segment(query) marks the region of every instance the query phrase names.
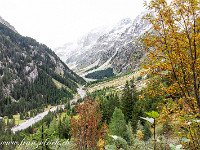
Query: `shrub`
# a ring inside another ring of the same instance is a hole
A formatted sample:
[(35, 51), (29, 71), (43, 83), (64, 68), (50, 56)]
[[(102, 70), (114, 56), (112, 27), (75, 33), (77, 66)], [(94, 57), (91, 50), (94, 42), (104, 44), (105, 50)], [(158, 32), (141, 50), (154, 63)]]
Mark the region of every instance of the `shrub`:
[(125, 149), (126, 150), (128, 148), (128, 144), (127, 144), (126, 140), (122, 139), (124, 138), (119, 137), (115, 140), (115, 144), (118, 149), (121, 148)]
[(105, 148), (105, 150), (116, 150), (116, 146), (114, 145), (106, 145)]

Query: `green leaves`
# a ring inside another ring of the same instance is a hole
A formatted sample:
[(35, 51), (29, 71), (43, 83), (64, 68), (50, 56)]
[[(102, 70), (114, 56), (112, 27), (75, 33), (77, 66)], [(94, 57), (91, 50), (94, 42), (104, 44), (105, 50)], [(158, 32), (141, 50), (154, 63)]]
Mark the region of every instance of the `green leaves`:
[(147, 113), (146, 114), (155, 119), (156, 118), (159, 116), (158, 112), (154, 111)]
[(154, 124), (155, 117), (156, 119), (159, 115), (158, 112), (154, 111), (148, 113), (147, 112), (145, 113), (151, 117), (152, 118), (146, 117), (139, 117), (151, 123), (152, 124)]

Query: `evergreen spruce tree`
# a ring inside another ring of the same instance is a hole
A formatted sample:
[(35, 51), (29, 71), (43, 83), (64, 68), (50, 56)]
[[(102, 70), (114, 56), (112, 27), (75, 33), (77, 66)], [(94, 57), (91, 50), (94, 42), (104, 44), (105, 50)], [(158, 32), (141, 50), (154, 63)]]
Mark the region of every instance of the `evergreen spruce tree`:
[(127, 129), (126, 133), (127, 131), (127, 136), (126, 140), (129, 145), (133, 145), (134, 141), (134, 137), (132, 127), (130, 121), (127, 126), (126, 124), (126, 131)]
[(13, 118), (12, 121), (12, 127), (15, 126), (15, 118)]
[(0, 135), (4, 133), (3, 132), (5, 131), (5, 122), (3, 118), (1, 121), (0, 119)]
[(125, 87), (123, 91), (123, 95), (121, 101), (121, 109), (124, 115), (127, 122), (132, 120), (133, 116), (132, 115), (133, 108), (135, 107), (137, 100), (138, 102), (138, 97), (134, 81), (134, 77), (130, 82), (130, 85), (128, 81), (126, 82)]
[(143, 140), (146, 141), (150, 138), (151, 138), (152, 134), (150, 130), (150, 126), (148, 122), (145, 122), (144, 126), (144, 130), (143, 135), (144, 133)]
[(142, 109), (141, 108), (140, 104), (136, 103), (136, 104), (133, 109), (132, 112), (132, 117), (131, 122), (134, 134), (136, 132), (138, 121), (142, 121), (142, 124), (144, 124), (144, 121), (140, 119), (142, 118), (139, 117), (144, 116), (144, 113)]
[(120, 108), (118, 107), (120, 106), (119, 97), (118, 98), (117, 93), (116, 95), (112, 94), (109, 95), (103, 98), (102, 102), (101, 103), (101, 107), (100, 105), (102, 112), (103, 110), (102, 119), (103, 123), (105, 121), (106, 119), (108, 124), (109, 124), (113, 113), (116, 107)]
[(63, 127), (63, 131), (64, 129), (63, 133), (63, 137), (66, 139), (70, 139), (70, 133), (69, 135), (70, 129), (70, 117), (69, 116), (65, 116), (64, 118), (63, 116), (63, 125), (62, 123)]
[(30, 111), (30, 117), (33, 117), (33, 111)]
[(60, 139), (64, 138), (63, 137), (63, 130), (62, 121), (60, 117), (58, 124), (58, 134)]
[(119, 98), (117, 94), (115, 94), (114, 97), (114, 103), (115, 107), (119, 108), (120, 106), (120, 102)]
[(56, 119), (56, 117), (54, 116), (52, 121), (51, 122), (49, 126), (49, 131), (53, 133), (53, 132), (57, 132), (55, 133), (59, 132), (57, 131), (58, 129), (58, 125)]
[[(132, 112), (132, 106), (133, 108), (132, 103), (132, 97), (130, 92), (129, 83), (127, 80), (124, 88), (122, 97), (121, 102), (121, 109), (123, 113), (125, 116), (126, 121), (127, 121), (131, 118)], [(131, 111), (131, 115), (130, 113)]]
[[(47, 129), (46, 123), (42, 120), (42, 124), (41, 122), (38, 128), (37, 127), (37, 132), (33, 134), (27, 135), (25, 135), (25, 141), (28, 143), (30, 141), (37, 143), (40, 143), (40, 145), (36, 144), (37, 145), (26, 145), (29, 146), (33, 146), (32, 149), (37, 149), (50, 150), (50, 147), (53, 146), (58, 146), (55, 144), (56, 145), (46, 144), (52, 142), (54, 139), (55, 141), (55, 132), (51, 132), (51, 130)], [(27, 149), (25, 148), (23, 147), (23, 149)]]
[(126, 122), (124, 118), (124, 114), (122, 113), (121, 109), (117, 108), (115, 108), (115, 110), (111, 119), (111, 123), (109, 125), (109, 130), (111, 135), (116, 135), (121, 137), (124, 138), (126, 137)]
[(24, 118), (23, 113), (20, 113), (20, 120), (24, 120)]
[(144, 132), (144, 129), (143, 124), (142, 126), (140, 119), (137, 124), (137, 130), (136, 128), (137, 132), (139, 130), (142, 132)]
[(10, 124), (9, 122), (9, 119), (7, 119), (7, 124), (8, 128)]

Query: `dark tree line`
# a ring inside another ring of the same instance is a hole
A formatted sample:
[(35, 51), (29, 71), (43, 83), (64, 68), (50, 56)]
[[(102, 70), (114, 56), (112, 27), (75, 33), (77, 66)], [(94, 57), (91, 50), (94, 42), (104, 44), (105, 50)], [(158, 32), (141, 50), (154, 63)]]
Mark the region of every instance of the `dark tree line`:
[[(16, 33), (4, 25), (0, 23), (0, 110), (1, 116), (14, 114), (18, 112), (22, 113), (36, 108), (40, 108), (46, 106), (50, 104), (54, 105), (59, 103), (64, 96), (67, 100), (68, 99), (72, 98), (72, 94), (76, 92), (77, 83), (82, 84), (85, 82), (82, 78), (77, 75), (66, 66), (56, 55), (53, 51), (46, 46), (37, 42), (33, 39), (28, 37), (24, 37), (17, 33)], [(68, 92), (65, 88), (58, 89), (52, 79), (54, 79), (61, 83), (70, 89)], [(35, 78), (30, 77), (30, 73), (34, 71), (36, 70)], [(58, 66), (61, 66), (62, 73), (59, 72)]]
[(114, 76), (113, 69), (114, 68), (107, 68), (109, 69), (97, 71), (92, 73), (87, 74), (86, 77), (87, 78), (98, 79), (102, 79), (106, 77), (107, 78)]

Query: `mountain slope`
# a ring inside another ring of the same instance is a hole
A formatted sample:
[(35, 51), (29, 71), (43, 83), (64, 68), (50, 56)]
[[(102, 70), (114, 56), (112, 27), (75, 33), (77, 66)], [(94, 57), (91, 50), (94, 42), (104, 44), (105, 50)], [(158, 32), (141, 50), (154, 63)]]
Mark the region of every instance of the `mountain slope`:
[(0, 16), (0, 23), (4, 24), (6, 26), (12, 30), (17, 33), (17, 32), (13, 26), (11, 25), (10, 24), (10, 23), (5, 20)]
[[(79, 47), (74, 48), (75, 53), (71, 53), (66, 60), (66, 63), (72, 65), (71, 69), (78, 70), (82, 69), (86, 67), (88, 69), (97, 66), (99, 67), (89, 72), (93, 72), (99, 70), (105, 69), (109, 67), (114, 68), (115, 73), (119, 73), (126, 72), (135, 68), (139, 65), (141, 59), (144, 55), (143, 49), (140, 44), (135, 42), (139, 38), (144, 34), (145, 30), (150, 30), (150, 26), (148, 22), (143, 20), (142, 17), (148, 12), (143, 12), (133, 20), (129, 18), (121, 20), (119, 23), (110, 30), (102, 35), (99, 36), (97, 40), (93, 43), (88, 45), (87, 47), (83, 47), (79, 45)], [(65, 52), (63, 48), (63, 53)], [(83, 74), (86, 75), (87, 73)]]
[[(67, 99), (72, 97), (72, 94), (76, 92), (77, 83), (84, 83), (84, 80), (68, 68), (65, 63), (62, 62), (51, 49), (44, 45), (39, 43), (33, 39), (28, 37), (24, 37), (17, 33), (12, 30), (6, 26), (0, 23), (0, 114), (5, 115), (13, 114), (17, 112), (24, 112), (35, 108), (43, 106), (41, 105), (55, 104), (59, 103), (63, 96)], [(69, 90), (65, 88), (58, 89), (53, 81), (54, 79), (66, 86)]]
[(100, 28), (96, 28), (91, 31), (77, 40), (78, 41), (66, 43), (65, 45), (54, 49), (55, 53), (65, 62), (69, 57), (73, 59), (71, 56), (73, 55), (74, 59), (75, 60), (76, 60), (76, 56), (78, 56), (83, 53), (84, 53), (86, 49), (88, 49), (91, 45), (95, 44), (99, 37), (104, 34), (109, 30), (109, 27), (98, 27)]

